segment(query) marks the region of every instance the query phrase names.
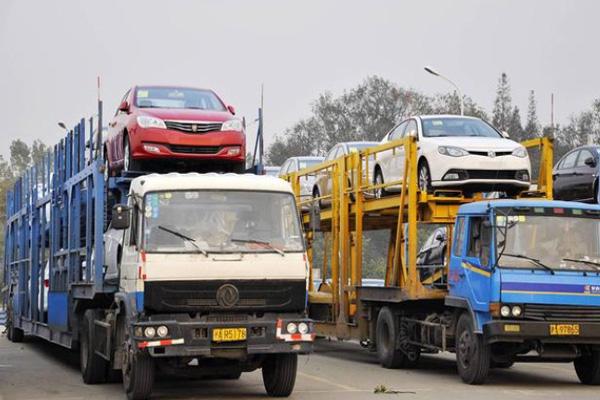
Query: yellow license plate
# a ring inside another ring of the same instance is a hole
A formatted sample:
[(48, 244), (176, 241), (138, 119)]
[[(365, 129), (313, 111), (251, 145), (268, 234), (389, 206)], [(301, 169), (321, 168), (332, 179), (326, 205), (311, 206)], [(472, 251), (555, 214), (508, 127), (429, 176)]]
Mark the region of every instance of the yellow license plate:
[(550, 332), (550, 335), (557, 336), (576, 336), (580, 335), (580, 324), (550, 324), (549, 328)]
[(212, 340), (216, 342), (224, 342), (241, 341), (246, 340), (247, 336), (246, 328), (218, 328), (212, 330)]

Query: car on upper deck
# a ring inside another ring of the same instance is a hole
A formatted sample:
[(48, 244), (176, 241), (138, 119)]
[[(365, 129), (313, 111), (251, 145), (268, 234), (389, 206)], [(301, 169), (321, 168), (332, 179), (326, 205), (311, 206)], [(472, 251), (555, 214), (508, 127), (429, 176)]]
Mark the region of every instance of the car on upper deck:
[(600, 146), (583, 146), (572, 150), (566, 154), (558, 161), (553, 170), (553, 194), (555, 199), (560, 200), (573, 200), (591, 202), (600, 204), (600, 197), (598, 187), (599, 180)]
[(245, 169), (245, 131), (243, 121), (235, 117), (235, 108), (226, 105), (213, 90), (171, 86), (134, 86), (125, 93), (114, 116), (109, 124), (107, 138), (105, 142), (105, 158), (107, 177), (122, 171), (183, 172), (188, 171), (207, 172), (214, 171), (242, 173)]
[[(324, 161), (324, 157), (308, 156), (299, 156), (295, 157), (291, 157), (284, 161), (278, 173), (278, 177), (284, 177), (289, 174), (311, 167), (318, 165)], [(311, 175), (305, 175), (300, 178), (300, 194), (301, 200), (308, 200), (312, 195), (312, 191), (316, 178), (316, 174)]]
[[(450, 115), (413, 116), (401, 122), (387, 133), (381, 141), (385, 143), (412, 136), (417, 139), (418, 184), (421, 191), (432, 192), (436, 189), (459, 189), (468, 195), (474, 192), (493, 191), (504, 191), (511, 197), (530, 188), (531, 165), (527, 150), (520, 144), (508, 139), (508, 135), (499, 131), (491, 125), (478, 118)], [(373, 184), (382, 185), (386, 182), (397, 182), (403, 179), (405, 156), (405, 148), (399, 147), (378, 153), (372, 170)], [(375, 189), (375, 197), (381, 197), (388, 191), (400, 191), (400, 185), (393, 185)]]
[[(355, 152), (360, 152), (368, 148), (376, 146), (380, 143), (377, 142), (369, 141), (353, 141), (347, 142), (338, 143), (329, 150), (323, 162), (328, 162), (348, 155)], [(313, 198), (318, 199), (318, 203), (321, 206), (328, 204), (332, 201), (328, 196), (331, 196), (332, 188), (331, 169), (317, 172), (316, 180), (313, 186), (312, 193)], [(363, 178), (369, 179), (364, 167)], [(347, 177), (349, 186), (351, 186), (352, 177)], [(365, 163), (363, 159), (363, 167)], [(321, 199), (319, 199), (320, 197), (325, 197)]]

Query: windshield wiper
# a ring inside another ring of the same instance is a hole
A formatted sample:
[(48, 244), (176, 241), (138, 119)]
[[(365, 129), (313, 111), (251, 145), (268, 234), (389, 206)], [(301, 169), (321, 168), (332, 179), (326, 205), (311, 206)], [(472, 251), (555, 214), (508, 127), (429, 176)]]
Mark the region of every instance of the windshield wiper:
[(186, 235), (176, 231), (172, 230), (161, 225), (157, 227), (162, 230), (187, 241), (193, 245), (198, 251), (200, 253), (207, 257), (208, 257), (208, 255), (207, 251), (202, 249), (197, 245), (196, 240)]
[(283, 256), (285, 256), (285, 252), (284, 251), (273, 246), (270, 242), (262, 241), (251, 239), (243, 239), (231, 238), (230, 240), (231, 242), (246, 243), (256, 244), (263, 245)]
[(578, 262), (586, 264), (592, 266), (596, 268), (596, 270), (600, 270), (600, 263), (588, 260), (582, 259), (566, 258), (562, 258), (561, 260), (574, 262)]
[(539, 266), (547, 270), (553, 275), (555, 274), (555, 271), (550, 267), (544, 264), (538, 259), (537, 259), (527, 256), (520, 254), (515, 254), (503, 253), (502, 256), (506, 256), (523, 259), (530, 261)]

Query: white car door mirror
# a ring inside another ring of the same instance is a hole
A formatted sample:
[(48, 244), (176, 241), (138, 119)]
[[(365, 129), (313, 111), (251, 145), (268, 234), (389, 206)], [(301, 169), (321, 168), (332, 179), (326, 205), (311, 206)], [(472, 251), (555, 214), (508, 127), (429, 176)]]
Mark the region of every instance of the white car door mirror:
[(508, 139), (509, 137), (510, 139), (510, 135), (507, 133), (509, 132), (503, 131), (501, 133), (503, 137)]

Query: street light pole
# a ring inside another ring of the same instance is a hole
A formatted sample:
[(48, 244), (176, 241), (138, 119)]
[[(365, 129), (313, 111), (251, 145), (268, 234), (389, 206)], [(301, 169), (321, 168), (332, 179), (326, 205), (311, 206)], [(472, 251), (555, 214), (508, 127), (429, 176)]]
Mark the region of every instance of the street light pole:
[(457, 91), (459, 95), (460, 101), (460, 108), (461, 116), (465, 115), (464, 114), (464, 104), (462, 92), (460, 89), (453, 81), (446, 77), (442, 75), (438, 72), (432, 69), (431, 67), (425, 66), (424, 68), (426, 72), (427, 72), (433, 75), (441, 78), (451, 84)]

